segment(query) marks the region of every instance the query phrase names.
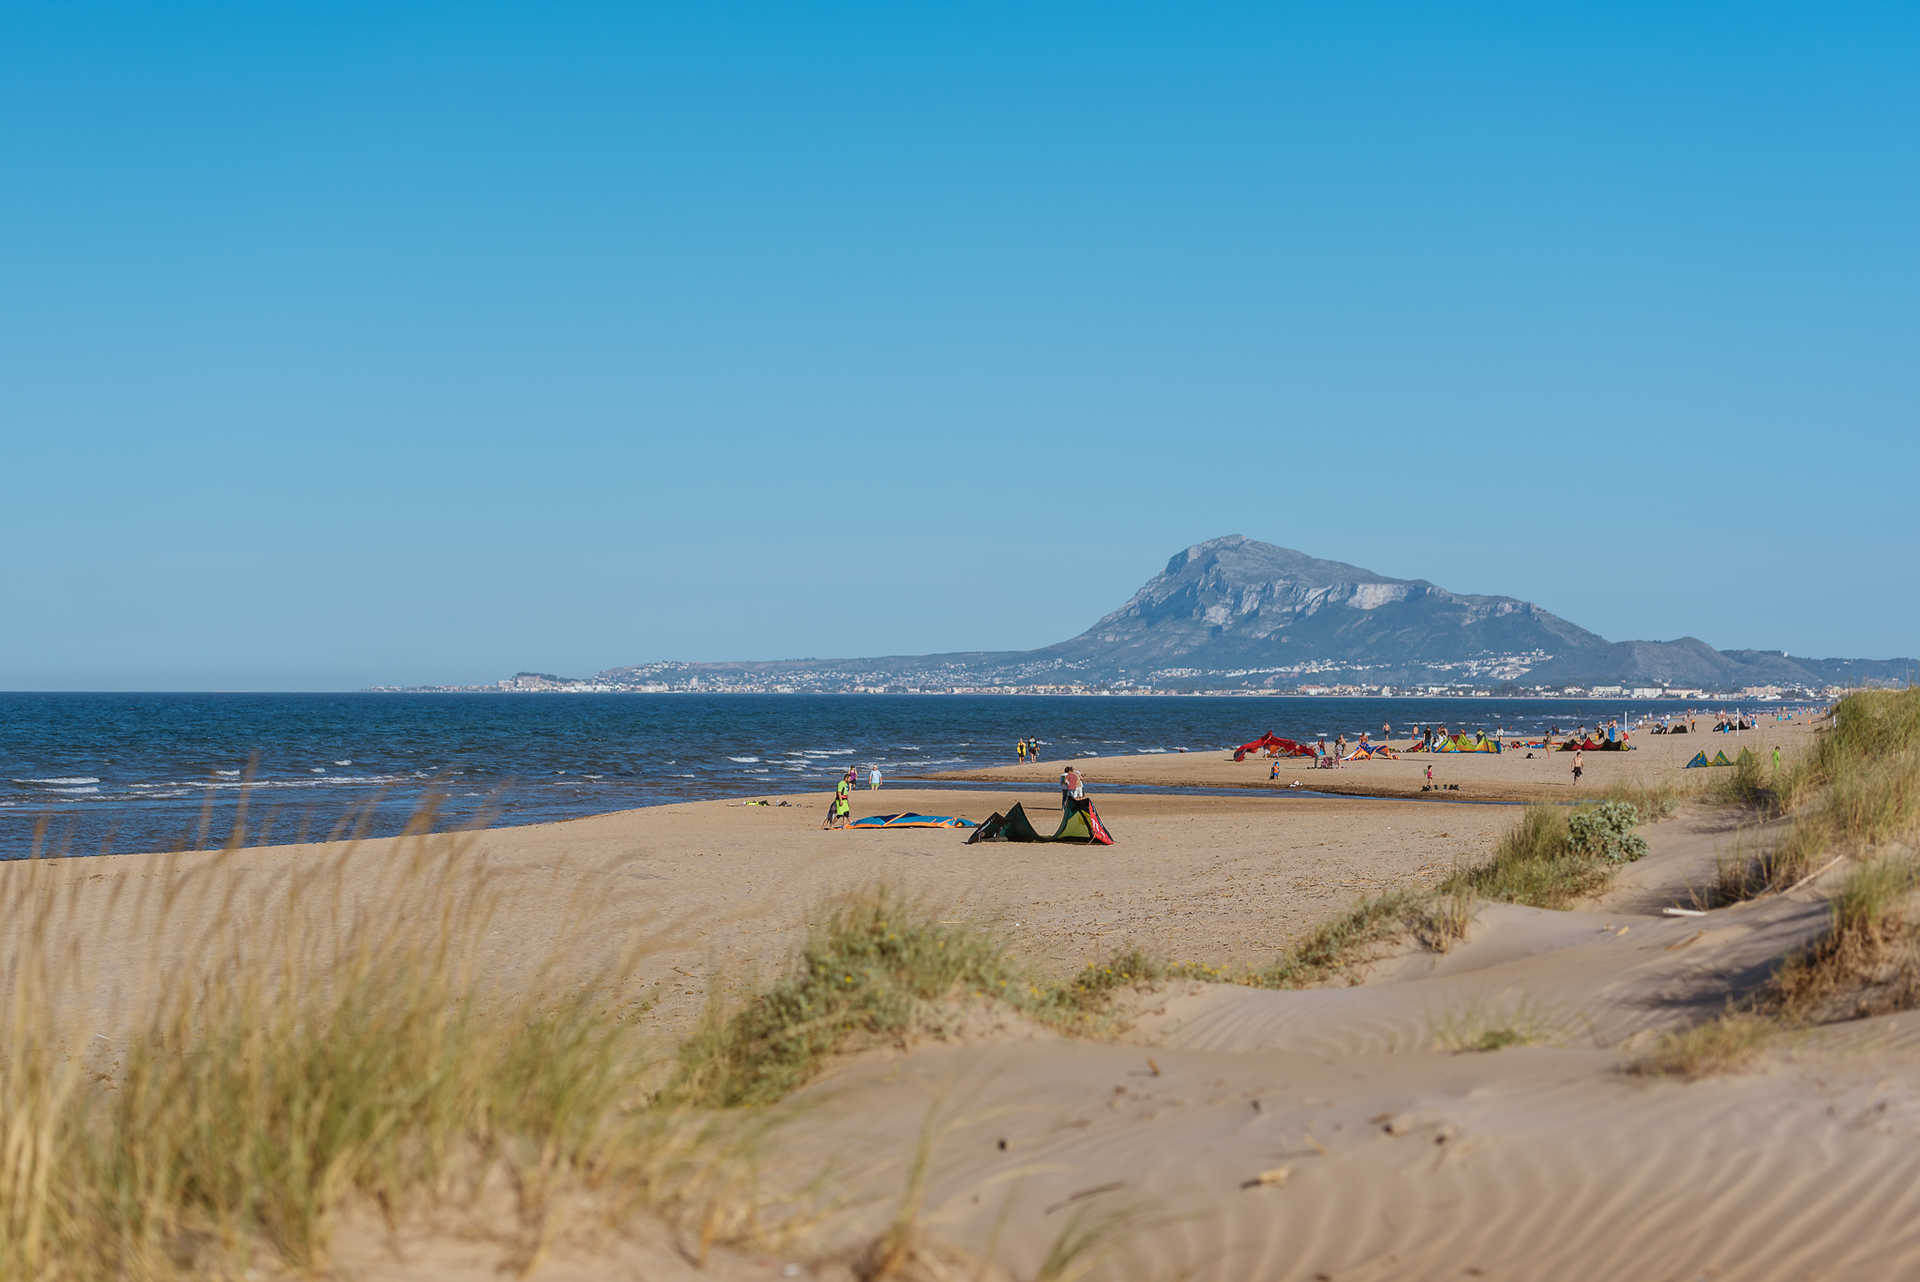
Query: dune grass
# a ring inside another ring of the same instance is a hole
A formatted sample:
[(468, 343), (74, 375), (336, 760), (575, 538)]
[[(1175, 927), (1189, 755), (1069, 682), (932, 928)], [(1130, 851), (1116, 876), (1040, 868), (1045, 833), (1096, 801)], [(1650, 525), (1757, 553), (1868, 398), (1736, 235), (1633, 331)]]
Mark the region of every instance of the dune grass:
[(1790, 822), (1781, 841), (1735, 880), (1729, 889), (1782, 890), (1804, 878), (1836, 854), (1855, 855), (1920, 835), (1920, 689), (1854, 691), (1835, 704), (1829, 726), (1819, 734), (1811, 751), (1776, 773), (1755, 754), (1741, 757), (1731, 774), (1714, 784), (1717, 796), (1745, 806), (1764, 818), (1786, 817)]
[(1731, 1010), (1703, 1023), (1662, 1035), (1651, 1048), (1629, 1065), (1630, 1071), (1649, 1076), (1675, 1076), (1691, 1080), (1740, 1070), (1750, 1064), (1781, 1031), (1778, 1022), (1751, 1011)]
[(1527, 806), (1515, 827), (1502, 837), (1489, 861), (1459, 870), (1441, 885), (1443, 892), (1535, 907), (1558, 909), (1595, 894), (1607, 884), (1618, 865), (1644, 855), (1646, 845), (1632, 834), (1641, 817), (1632, 802), (1615, 801), (1574, 810), (1548, 805)]
[(1430, 1032), (1435, 1048), (1458, 1053), (1485, 1053), (1516, 1046), (1531, 1045), (1551, 1041), (1560, 1034), (1558, 1023), (1535, 1000), (1522, 996), (1512, 1001), (1475, 1001), (1428, 1018)]
[(1024, 1005), (1033, 988), (989, 933), (970, 926), (941, 924), (923, 909), (884, 889), (845, 899), (813, 930), (789, 973), (734, 1013), (711, 1007), (703, 1027), (682, 1045), (668, 1097), (717, 1108), (762, 1104), (781, 1098), (816, 1074), (823, 1060), (858, 1037), (899, 1037), (938, 1020), (938, 1002), (970, 994)]
[(1663, 1040), (1649, 1070), (1696, 1076), (1743, 1062), (1772, 1030), (1920, 1007), (1920, 863), (1914, 844), (1920, 837), (1920, 689), (1855, 691), (1840, 700), (1811, 752), (1777, 773), (1754, 757), (1743, 759), (1715, 791), (1765, 817), (1786, 819), (1785, 833), (1775, 845), (1758, 852), (1738, 851), (1721, 862), (1715, 893), (1720, 903), (1793, 888), (1838, 859), (1853, 860), (1829, 906), (1830, 926), (1820, 938), (1788, 957), (1745, 1009)]
[(244, 898), (218, 863), (146, 883), (162, 887), (136, 907), (136, 919), (156, 935), (174, 921), (195, 922), (196, 944), (106, 1038), (76, 1040), (68, 1017), (84, 959), (54, 927), (74, 903), (58, 863), (21, 864), (2, 869), (9, 920), (31, 924), (4, 936), (7, 1043), (0, 1064), (0, 1276), (41, 1279), (236, 1275), (255, 1267), (325, 1270), (330, 1231), (344, 1207), (363, 1203), (390, 1218), (475, 1195), (488, 1172), (504, 1172), (515, 1192), (517, 1222), (501, 1232), (535, 1238), (556, 1190), (591, 1189), (614, 1211), (644, 1207), (698, 1222), (703, 1244), (746, 1239), (752, 1233), (751, 1126), (647, 1103), (657, 1052), (631, 1021), (618, 980), (625, 963), (562, 986), (542, 966), (515, 981), (480, 983), (495, 906), (494, 887), (466, 861), (461, 839), (438, 836), (401, 848), (374, 899), (349, 871), (351, 854), (296, 865), (277, 889)]

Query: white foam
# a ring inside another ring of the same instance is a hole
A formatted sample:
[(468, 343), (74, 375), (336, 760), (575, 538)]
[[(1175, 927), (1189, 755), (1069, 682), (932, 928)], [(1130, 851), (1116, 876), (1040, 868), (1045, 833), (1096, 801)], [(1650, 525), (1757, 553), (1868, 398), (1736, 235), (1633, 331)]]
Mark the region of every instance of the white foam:
[(67, 786), (93, 785), (101, 782), (100, 778), (88, 776), (64, 776), (60, 777), (30, 778), (13, 779), (12, 782), (19, 784)]
[(88, 786), (76, 786), (72, 787), (48, 787), (46, 791), (64, 795), (97, 795), (99, 791), (98, 787)]
[(214, 774), (225, 777), (236, 777), (240, 775), (242, 771), (237, 770), (215, 770)]
[(738, 763), (745, 764), (750, 764), (759, 762), (760, 758), (756, 756), (729, 756), (728, 760)]
[(340, 760), (336, 760), (332, 763), (337, 766), (347, 766), (353, 764), (352, 759), (342, 759)]

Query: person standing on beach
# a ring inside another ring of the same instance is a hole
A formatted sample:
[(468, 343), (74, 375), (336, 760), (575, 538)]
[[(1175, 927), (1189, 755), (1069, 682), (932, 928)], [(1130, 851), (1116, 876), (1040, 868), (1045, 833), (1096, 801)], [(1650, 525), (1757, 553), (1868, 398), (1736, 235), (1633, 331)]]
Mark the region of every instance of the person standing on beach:
[(1573, 782), (1577, 786), (1583, 774), (1583, 751), (1576, 748), (1572, 770)]
[(1084, 786), (1083, 781), (1075, 768), (1070, 763), (1063, 771), (1061, 777), (1061, 807), (1063, 814), (1071, 811), (1075, 800), (1084, 795)]
[(869, 776), (869, 784), (870, 790), (879, 790), (882, 783), (882, 775), (879, 768), (876, 764), (870, 767)]
[[(830, 829), (845, 828), (850, 818), (852, 783), (850, 777), (843, 777), (837, 784), (830, 807), (827, 823), (822, 827)], [(850, 768), (849, 776), (853, 773)]]
[(1434, 776), (1431, 761), (1425, 766), (1425, 780), (1428, 790), (1432, 789)]
[(1781, 760), (1780, 748), (1776, 744), (1772, 749), (1772, 768), (1775, 775), (1779, 772)]
[(1019, 764), (1025, 764), (1027, 756), (1027, 741), (1023, 738), (1016, 741), (1016, 751), (1017, 759)]

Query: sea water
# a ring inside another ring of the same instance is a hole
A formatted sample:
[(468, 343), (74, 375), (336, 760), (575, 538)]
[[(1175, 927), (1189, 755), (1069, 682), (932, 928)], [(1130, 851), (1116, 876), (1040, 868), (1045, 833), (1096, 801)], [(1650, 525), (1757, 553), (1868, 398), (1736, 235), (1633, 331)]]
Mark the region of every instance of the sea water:
[(1378, 736), (1384, 722), (1403, 740), (1416, 724), (1528, 734), (1684, 708), (1679, 703), (1565, 700), (1035, 696), (342, 694), (19, 694), (0, 694), (0, 857), (170, 850), (221, 845), (242, 820), (245, 845), (397, 832), (431, 797), (441, 826), (535, 823), (675, 801), (827, 792), (847, 767), (879, 767), (886, 778), (1014, 763), (1016, 739), (1038, 738), (1045, 759), (1142, 753), (1217, 752), (1270, 731), (1294, 739)]

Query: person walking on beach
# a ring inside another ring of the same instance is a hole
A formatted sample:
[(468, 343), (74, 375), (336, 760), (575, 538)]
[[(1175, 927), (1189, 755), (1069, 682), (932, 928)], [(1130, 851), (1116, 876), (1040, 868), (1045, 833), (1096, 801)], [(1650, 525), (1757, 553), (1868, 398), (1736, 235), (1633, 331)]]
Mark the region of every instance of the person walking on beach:
[(1583, 751), (1576, 748), (1572, 770), (1573, 783), (1577, 786), (1583, 774)]
[(879, 768), (876, 764), (870, 767), (869, 776), (869, 784), (870, 790), (879, 790), (882, 783), (882, 775)]
[(1425, 768), (1425, 781), (1427, 789), (1430, 790), (1433, 786), (1434, 773), (1432, 765), (1430, 761)]
[(834, 796), (830, 806), (827, 823), (822, 827), (830, 829), (844, 828), (850, 820), (852, 785), (851, 778), (843, 777), (836, 785)]
[(1061, 806), (1063, 814), (1072, 810), (1074, 802), (1084, 796), (1084, 781), (1074, 767), (1070, 764), (1063, 770), (1060, 782), (1062, 791)]
[(1780, 748), (1776, 744), (1772, 749), (1772, 768), (1775, 775), (1779, 772), (1781, 760)]
[(1027, 741), (1023, 738), (1016, 741), (1016, 753), (1019, 764), (1025, 764), (1027, 757)]

